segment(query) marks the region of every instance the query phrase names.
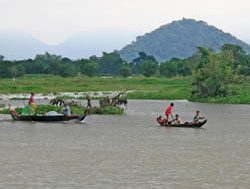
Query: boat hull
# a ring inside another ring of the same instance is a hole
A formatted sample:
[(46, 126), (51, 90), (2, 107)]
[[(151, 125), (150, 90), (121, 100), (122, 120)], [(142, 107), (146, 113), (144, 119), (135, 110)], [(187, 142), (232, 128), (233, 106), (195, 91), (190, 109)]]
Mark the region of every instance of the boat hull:
[(31, 121), (48, 122), (53, 122), (64, 121), (68, 121), (76, 119), (77, 119), (80, 117), (77, 115), (66, 116), (62, 115), (46, 116), (42, 115), (42, 116), (33, 115), (29, 115), (25, 116), (15, 114), (11, 114), (11, 115), (13, 119), (13, 120), (20, 121)]
[(161, 125), (159, 126), (172, 127), (177, 127), (192, 128), (199, 128), (201, 127), (207, 123), (207, 120), (205, 120), (201, 122), (198, 123), (186, 122), (182, 124), (171, 124), (169, 125), (161, 124), (158, 120), (157, 118), (157, 122)]

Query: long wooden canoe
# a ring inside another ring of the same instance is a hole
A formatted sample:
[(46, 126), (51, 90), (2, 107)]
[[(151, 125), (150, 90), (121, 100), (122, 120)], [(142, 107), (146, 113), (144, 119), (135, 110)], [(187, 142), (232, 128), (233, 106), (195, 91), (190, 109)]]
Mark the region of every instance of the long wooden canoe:
[(21, 115), (14, 113), (11, 112), (11, 117), (12, 115), (13, 120), (20, 121), (32, 121), (49, 122), (66, 121), (77, 119), (81, 118), (79, 117), (81, 116), (76, 115), (67, 116), (61, 115), (45, 116), (47, 115)]
[(203, 126), (203, 125), (207, 123), (207, 122), (206, 118), (204, 121), (197, 123), (190, 122), (186, 122), (181, 124), (167, 124), (169, 125), (165, 124), (161, 124), (158, 120), (159, 119), (156, 119), (157, 121), (160, 125), (160, 126), (171, 127), (179, 127), (194, 128), (199, 128)]

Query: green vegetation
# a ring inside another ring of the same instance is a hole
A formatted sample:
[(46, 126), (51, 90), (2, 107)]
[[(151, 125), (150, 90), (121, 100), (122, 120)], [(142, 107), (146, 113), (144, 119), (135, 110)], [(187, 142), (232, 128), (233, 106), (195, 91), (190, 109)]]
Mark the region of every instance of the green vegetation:
[[(43, 76), (41, 75), (37, 76), (29, 75), (13, 81), (10, 79), (0, 79), (0, 93), (29, 93), (30, 91), (34, 91), (38, 93), (42, 93), (45, 95), (51, 92), (55, 94), (66, 91), (71, 92), (98, 91), (115, 91), (119, 90), (122, 91), (126, 89), (131, 90), (127, 95), (129, 99), (165, 99), (169, 100), (178, 99), (188, 99), (192, 101), (219, 103), (241, 103), (250, 104), (250, 78), (238, 79), (238, 83), (227, 86), (230, 92), (229, 96), (214, 96), (206, 97), (191, 95), (193, 77), (158, 78), (156, 77), (134, 77), (130, 78), (116, 77), (109, 78), (95, 77), (81, 77), (65, 78), (58, 76), (47, 75)], [(85, 96), (80, 99), (85, 99)], [(110, 96), (110, 93), (106, 94)]]
[(181, 78), (161, 78), (153, 77), (149, 78), (145, 77), (134, 77), (130, 78), (116, 77), (110, 77), (106, 78), (98, 77), (84, 77), (64, 78), (59, 76), (47, 75), (42, 76), (40, 75), (29, 75), (24, 77), (18, 78), (15, 82), (10, 79), (0, 79), (0, 93), (29, 93), (33, 91), (37, 93), (42, 93), (46, 94), (51, 93), (66, 92), (64, 91), (71, 92), (98, 91), (117, 91), (130, 90), (134, 92), (128, 94), (128, 98), (139, 99), (185, 99), (189, 98), (191, 90), (190, 85), (191, 81), (191, 77)]
[[(218, 52), (204, 47), (198, 47), (196, 52), (190, 57), (183, 59), (175, 58), (159, 63), (156, 58), (143, 52), (139, 52), (136, 58), (129, 62), (124, 61), (116, 51), (109, 53), (104, 52), (101, 57), (92, 56), (88, 59), (73, 60), (56, 55), (46, 53), (43, 55), (37, 55), (34, 60), (6, 61), (3, 56), (0, 56), (0, 93), (28, 93), (32, 92), (45, 94), (52, 93), (55, 95), (61, 92), (112, 91), (130, 91), (127, 98), (134, 99), (189, 99), (197, 101), (212, 102), (245, 103), (249, 103), (249, 96), (246, 89), (249, 89), (248, 79), (250, 75), (250, 54), (246, 54), (242, 47), (230, 44), (224, 44)], [(114, 110), (109, 108), (111, 113)]]
[(250, 83), (250, 78), (247, 78), (243, 83), (239, 84), (232, 84), (227, 87), (231, 90), (231, 95), (225, 96), (211, 96), (207, 97), (197, 96), (193, 96), (188, 100), (199, 102), (219, 103), (226, 104), (230, 103), (231, 104), (250, 104), (250, 86), (249, 81)]
[[(92, 114), (115, 114), (120, 115), (124, 113), (124, 111), (122, 108), (118, 107), (115, 107), (109, 106), (107, 107), (93, 107), (90, 112)], [(38, 105), (38, 109), (36, 110), (36, 114), (38, 115), (42, 115), (50, 111), (55, 111), (59, 113), (62, 112), (62, 107), (49, 105)], [(85, 110), (85, 108), (81, 106), (71, 106), (71, 108), (72, 114), (83, 115)], [(5, 109), (0, 110), (0, 114), (9, 114), (9, 109), (5, 108)], [(15, 110), (20, 114), (21, 114), (24, 108), (19, 107)]]

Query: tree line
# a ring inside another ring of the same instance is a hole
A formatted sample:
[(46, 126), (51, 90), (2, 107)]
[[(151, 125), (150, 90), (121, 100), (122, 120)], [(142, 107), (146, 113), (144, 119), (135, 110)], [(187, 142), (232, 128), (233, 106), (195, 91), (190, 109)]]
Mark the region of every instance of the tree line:
[(133, 75), (143, 75), (147, 77), (156, 76), (163, 76), (170, 77), (178, 75), (183, 76), (190, 75), (191, 71), (185, 60), (174, 58), (169, 61), (163, 62), (161, 63), (157, 62), (155, 58), (143, 52), (139, 53), (137, 58), (136, 58), (130, 62), (127, 62), (121, 58), (119, 53), (116, 51), (109, 53), (103, 52), (102, 57), (92, 56), (87, 59), (72, 60), (66, 57), (61, 56), (48, 53), (36, 55), (35, 59), (17, 60), (15, 61), (5, 60), (3, 56), (0, 56), (0, 78), (13, 78), (20, 77), (26, 74), (49, 74), (58, 75), (64, 77), (70, 77), (78, 75), (84, 75), (92, 77), (92, 76), (105, 75), (120, 76), (127, 77)]
[(78, 75), (94, 76), (103, 75), (107, 75), (128, 77), (132, 75), (143, 75), (147, 77), (156, 76), (164, 77), (187, 76), (192, 76), (193, 80), (192, 87), (192, 95), (195, 96), (207, 97), (212, 96), (227, 96), (234, 92), (230, 88), (231, 84), (241, 81), (246, 76), (250, 76), (250, 55), (245, 52), (242, 47), (230, 44), (224, 44), (219, 52), (214, 51), (203, 47), (198, 47), (195, 54), (185, 59), (173, 58), (169, 60), (159, 63), (154, 57), (143, 52), (138, 53), (138, 57), (129, 62), (122, 59), (117, 51), (109, 53), (103, 52), (102, 57), (92, 56), (87, 59), (72, 60), (66, 57), (64, 57), (47, 53), (38, 55), (33, 59), (20, 60), (16, 61), (5, 60), (3, 56), (0, 56), (0, 78), (13, 78), (20, 77), (26, 74), (50, 74), (59, 75), (63, 77), (70, 77)]

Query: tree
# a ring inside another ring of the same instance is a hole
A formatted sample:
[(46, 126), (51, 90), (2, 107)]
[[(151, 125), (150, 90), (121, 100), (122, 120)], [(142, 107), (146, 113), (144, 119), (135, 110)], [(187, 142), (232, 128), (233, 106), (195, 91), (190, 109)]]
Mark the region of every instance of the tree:
[(99, 61), (100, 66), (100, 70), (102, 74), (115, 74), (113, 75), (119, 74), (119, 71), (120, 67), (124, 62), (124, 60), (122, 60), (119, 53), (115, 51), (110, 53), (103, 52), (103, 56), (99, 58), (98, 63)]
[(125, 64), (124, 64), (121, 66), (119, 71), (121, 76), (126, 77), (130, 76), (131, 74), (132, 76), (132, 70), (126, 62)]
[(246, 53), (243, 49), (243, 48), (237, 45), (229, 44), (225, 44), (221, 47), (222, 53), (222, 55), (224, 59), (224, 61), (231, 65), (234, 72), (234, 73), (239, 74), (244, 74), (245, 69), (249, 68), (248, 67), (248, 62), (247, 58)]
[(0, 62), (4, 60), (4, 56), (0, 55)]
[(139, 52), (138, 54), (139, 56), (137, 58), (133, 59), (133, 61), (128, 65), (131, 67), (132, 71), (132, 73), (136, 74), (140, 72), (140, 70), (141, 64), (147, 60), (154, 62), (157, 62), (155, 58), (152, 56), (147, 55), (145, 52)]
[(23, 65), (19, 64), (20, 65), (15, 65), (8, 67), (6, 73), (7, 73), (7, 77), (14, 78), (23, 76), (25, 73), (25, 69)]
[(85, 59), (81, 59), (80, 61), (79, 59), (80, 68), (80, 72), (83, 74), (91, 77), (97, 74), (99, 70), (99, 66), (97, 62), (92, 60)]
[(158, 66), (157, 62), (151, 60), (147, 60), (143, 62), (140, 67), (140, 73), (147, 77), (148, 77), (152, 76), (156, 74), (158, 70)]
[(231, 83), (232, 83), (234, 78), (231, 66), (226, 63), (223, 58), (221, 54), (217, 54), (210, 51), (202, 51), (202, 53), (205, 53), (200, 57), (206, 57), (205, 61), (204, 63), (204, 59), (201, 59), (201, 63), (199, 64), (200, 66), (195, 70), (194, 77), (193, 88), (192, 93), (194, 96), (205, 97), (226, 96), (230, 94), (229, 85)]

